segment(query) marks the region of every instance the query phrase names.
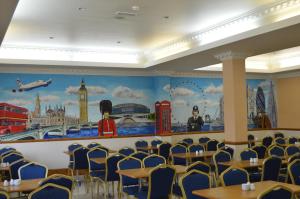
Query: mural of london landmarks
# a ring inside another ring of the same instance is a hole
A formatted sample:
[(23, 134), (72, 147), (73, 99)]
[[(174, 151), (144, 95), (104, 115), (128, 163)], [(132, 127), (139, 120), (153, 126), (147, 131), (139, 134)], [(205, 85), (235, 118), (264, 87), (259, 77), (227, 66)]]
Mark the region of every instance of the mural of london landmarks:
[[(118, 76), (74, 75), (40, 74), (1, 74), (0, 76), (0, 140), (7, 141), (26, 139), (77, 138), (98, 136), (98, 121), (102, 118), (99, 109), (99, 101), (106, 99), (112, 101), (112, 114), (109, 116), (115, 120), (118, 136), (131, 135), (153, 135), (159, 130), (161, 123), (170, 123), (167, 128), (163, 127), (165, 131), (172, 130), (172, 132), (203, 131), (211, 131), (224, 129), (222, 78), (200, 78), (184, 77)], [(276, 107), (272, 81), (264, 80), (248, 80), (248, 118), (249, 128), (256, 128), (255, 117), (262, 111), (266, 112), (269, 117), (273, 127), (276, 127)]]

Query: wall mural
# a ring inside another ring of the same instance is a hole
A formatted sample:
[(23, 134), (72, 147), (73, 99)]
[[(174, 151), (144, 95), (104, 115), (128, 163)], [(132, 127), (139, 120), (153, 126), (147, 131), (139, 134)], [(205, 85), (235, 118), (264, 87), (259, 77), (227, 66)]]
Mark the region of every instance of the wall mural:
[[(152, 135), (159, 131), (185, 132), (190, 131), (211, 131), (224, 129), (223, 95), (222, 90), (222, 78), (165, 77), (137, 76), (113, 76), (37, 74), (2, 74), (0, 76), (0, 140), (7, 141), (29, 139), (74, 138), (99, 136), (98, 122), (102, 117), (99, 111), (99, 101), (106, 99), (112, 101), (112, 112), (109, 116), (115, 120), (118, 136), (131, 135)], [(248, 92), (248, 118), (249, 128), (256, 128), (260, 114), (265, 112), (269, 119), (272, 127), (276, 127), (276, 106), (272, 82), (268, 80), (247, 80)]]

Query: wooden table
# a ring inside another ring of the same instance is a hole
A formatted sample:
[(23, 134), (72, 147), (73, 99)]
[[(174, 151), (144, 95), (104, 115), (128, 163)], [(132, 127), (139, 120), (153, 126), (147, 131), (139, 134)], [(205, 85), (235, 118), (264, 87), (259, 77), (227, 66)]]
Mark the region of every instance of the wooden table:
[[(125, 176), (137, 179), (140, 178), (145, 178), (149, 177), (150, 173), (150, 171), (154, 168), (139, 168), (137, 169), (133, 169), (119, 170), (115, 171), (120, 174)], [(172, 165), (172, 167), (174, 167), (176, 171), (176, 174), (181, 174), (186, 173), (187, 170), (187, 166), (177, 165)]]
[(263, 192), (267, 189), (278, 184), (283, 185), (291, 189), (293, 192), (298, 193), (300, 192), (300, 186), (290, 184), (271, 181), (264, 181), (255, 183), (255, 190), (253, 191), (243, 191), (241, 187), (241, 185), (237, 185), (224, 187), (220, 187), (208, 189), (199, 190), (193, 191), (193, 194), (198, 196), (203, 197), (210, 199), (236, 199), (234, 198), (243, 199), (256, 199), (259, 195), (259, 194)]
[(212, 157), (216, 151), (203, 151), (205, 152), (196, 154), (195, 152), (185, 153), (180, 153), (170, 154), (174, 157), (179, 158), (187, 158), (185, 159), (194, 158), (199, 158), (204, 157), (202, 158), (208, 157)]
[(35, 179), (31, 180), (22, 180), (20, 185), (16, 186), (3, 186), (3, 182), (0, 183), (0, 190), (2, 190), (9, 193), (18, 192), (29, 192), (34, 190), (40, 186), (40, 183), (45, 179)]
[(102, 158), (91, 158), (90, 160), (98, 164), (105, 164), (106, 162), (106, 158), (104, 157)]
[[(241, 168), (252, 168), (259, 167), (263, 166), (263, 163), (264, 159), (258, 159), (258, 162), (254, 163), (250, 163), (250, 161), (248, 160), (234, 160), (226, 162), (219, 162), (218, 164), (226, 166), (231, 166)], [(282, 160), (282, 164), (287, 164), (287, 160)]]

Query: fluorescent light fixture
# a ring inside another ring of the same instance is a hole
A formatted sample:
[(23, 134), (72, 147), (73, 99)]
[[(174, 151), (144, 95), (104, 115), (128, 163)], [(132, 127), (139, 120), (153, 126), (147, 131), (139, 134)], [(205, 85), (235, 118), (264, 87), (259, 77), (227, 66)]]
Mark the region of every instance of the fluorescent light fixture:
[[(247, 71), (262, 70), (267, 70), (269, 69), (268, 65), (269, 64), (265, 61), (258, 60), (260, 61), (254, 60), (246, 60), (245, 66)], [(216, 64), (208, 66), (195, 69), (193, 70), (202, 71), (222, 71), (223, 69), (222, 63), (218, 63), (220, 64)]]
[(154, 60), (158, 60), (163, 58), (168, 57), (175, 54), (188, 50), (191, 48), (188, 42), (179, 42), (174, 44), (158, 49), (153, 51), (153, 58)]
[(300, 66), (300, 56), (296, 56), (298, 57), (290, 57), (282, 59), (277, 61), (279, 66), (277, 67), (282, 68), (287, 68), (291, 67)]

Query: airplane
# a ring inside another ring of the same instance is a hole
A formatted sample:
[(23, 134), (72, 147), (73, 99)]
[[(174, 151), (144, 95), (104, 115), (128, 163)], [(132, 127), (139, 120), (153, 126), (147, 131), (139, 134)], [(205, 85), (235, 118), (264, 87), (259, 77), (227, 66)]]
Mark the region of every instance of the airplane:
[(33, 89), (41, 87), (46, 87), (50, 84), (52, 83), (52, 79), (50, 79), (46, 81), (42, 80), (38, 80), (30, 83), (25, 84), (24, 85), (20, 79), (17, 79), (17, 81), (18, 89), (13, 89), (12, 92), (16, 92), (18, 91), (20, 92), (33, 90)]

